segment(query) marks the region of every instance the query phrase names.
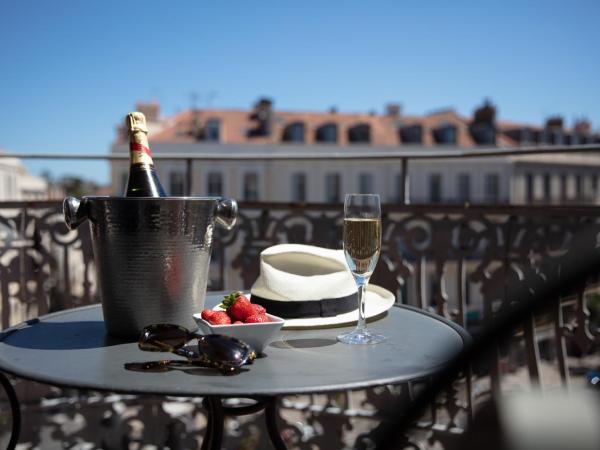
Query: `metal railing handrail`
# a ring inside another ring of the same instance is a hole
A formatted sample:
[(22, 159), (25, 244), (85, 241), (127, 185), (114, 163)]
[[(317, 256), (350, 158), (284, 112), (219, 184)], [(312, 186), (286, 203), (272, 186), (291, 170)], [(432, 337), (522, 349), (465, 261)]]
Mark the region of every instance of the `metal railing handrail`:
[[(399, 197), (403, 204), (410, 204), (410, 185), (408, 164), (410, 160), (419, 160), (469, 158), (503, 156), (520, 156), (529, 155), (587, 153), (600, 152), (600, 144), (582, 144), (580, 145), (549, 145), (514, 147), (472, 147), (459, 149), (455, 147), (433, 150), (419, 146), (409, 146), (412, 150), (395, 150), (389, 146), (390, 150), (382, 151), (377, 147), (369, 151), (357, 151), (350, 146), (345, 147), (345, 152), (333, 147), (333, 151), (307, 151), (311, 146), (302, 146), (302, 152), (296, 146), (289, 151), (273, 152), (233, 152), (205, 153), (201, 154), (195, 153), (157, 153), (152, 156), (154, 160), (165, 160), (184, 161), (186, 165), (186, 182), (187, 190), (186, 195), (191, 195), (193, 161), (288, 161), (331, 160), (400, 160), (401, 166), (399, 187), (400, 187)], [(41, 159), (102, 160), (128, 160), (130, 156), (126, 153), (90, 154), (73, 153), (12, 153), (0, 153), (0, 158)], [(275, 147), (272, 145), (264, 145), (263, 148)]]
[[(226, 153), (222, 152), (208, 153), (153, 153), (153, 160), (192, 160), (196, 161), (224, 160), (231, 161), (240, 160), (244, 161), (255, 160), (282, 160), (291, 161), (316, 159), (320, 160), (405, 159), (415, 160), (426, 159), (444, 159), (505, 156), (513, 156), (547, 154), (600, 152), (600, 144), (582, 144), (580, 145), (553, 145), (510, 147), (481, 147), (437, 149), (433, 150), (419, 146), (411, 146), (411, 150), (367, 151), (342, 151), (338, 149), (328, 152), (300, 151), (296, 148), (289, 152), (270, 152)], [(89, 154), (61, 152), (10, 152), (0, 154), (0, 158), (39, 159), (69, 159), (92, 160), (128, 160), (130, 156), (126, 153), (93, 153)], [(344, 148), (351, 149), (351, 145)]]

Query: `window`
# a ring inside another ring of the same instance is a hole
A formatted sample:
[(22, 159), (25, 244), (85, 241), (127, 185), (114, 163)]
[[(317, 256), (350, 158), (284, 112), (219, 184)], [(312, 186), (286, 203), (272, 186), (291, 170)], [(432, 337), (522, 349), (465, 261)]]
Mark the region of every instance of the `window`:
[(207, 194), (210, 196), (223, 196), (223, 178), (221, 172), (209, 172), (207, 178)]
[(431, 203), (440, 203), (442, 199), (442, 177), (440, 173), (430, 174), (429, 181), (429, 199)]
[(548, 134), (547, 140), (548, 140), (550, 144), (556, 145), (560, 145), (564, 143), (564, 136), (562, 131), (549, 131)]
[(562, 201), (566, 201), (568, 197), (567, 192), (568, 192), (567, 179), (567, 175), (565, 174), (561, 174), (560, 179), (560, 193), (561, 199)]
[(295, 122), (288, 125), (284, 128), (282, 139), (285, 142), (304, 142), (305, 127), (303, 122)]
[(220, 119), (208, 119), (205, 124), (204, 131), (204, 140), (212, 142), (220, 142)]
[(405, 126), (400, 129), (400, 139), (402, 143), (413, 144), (421, 144), (423, 140), (423, 127), (420, 125), (412, 125), (408, 126)]
[(499, 175), (495, 173), (486, 174), (485, 179), (485, 198), (486, 202), (491, 203), (498, 203), (499, 199)]
[(525, 176), (525, 195), (526, 201), (527, 203), (531, 203), (533, 202), (534, 194), (534, 178), (533, 174), (529, 173), (528, 172)]
[(306, 174), (302, 173), (294, 173), (291, 178), (292, 186), (292, 201), (297, 202), (306, 202)]
[[(9, 174), (5, 174), (4, 183), (5, 199), (9, 200), (12, 199), (12, 185), (11, 178)], [(125, 192), (125, 189), (123, 189), (123, 192)]]
[(338, 139), (338, 129), (336, 123), (327, 123), (317, 128), (315, 135), (315, 140), (318, 142), (336, 143)]
[(528, 128), (522, 128), (520, 132), (520, 138), (519, 140), (521, 145), (529, 145), (533, 142), (533, 137), (532, 130)]
[(477, 145), (492, 145), (496, 143), (496, 130), (493, 124), (489, 123), (483, 123), (472, 123), (469, 127), (469, 129), (471, 136)]
[(582, 182), (582, 178), (581, 174), (576, 174), (575, 179), (575, 188), (576, 198), (577, 200), (581, 200), (583, 196)]
[(348, 129), (348, 141), (351, 143), (370, 143), (370, 126), (367, 124), (358, 124)]
[(457, 126), (450, 124), (444, 124), (433, 130), (433, 134), (434, 140), (437, 144), (457, 144)]
[(550, 199), (551, 201), (551, 174), (547, 173), (543, 175), (543, 185), (544, 199), (549, 201)]
[(259, 197), (258, 186), (258, 174), (253, 172), (249, 172), (244, 174), (243, 181), (243, 197), (245, 201), (258, 201)]
[(325, 175), (325, 201), (329, 203), (336, 203), (340, 202), (341, 198), (341, 178), (340, 174), (334, 173), (330, 173)]
[(368, 173), (361, 173), (359, 176), (359, 193), (363, 193), (364, 194), (369, 193), (373, 193), (373, 187), (374, 189), (373, 182), (373, 175)]
[(170, 189), (169, 191), (171, 196), (185, 196), (185, 177), (184, 173), (180, 172), (171, 172), (169, 180)]
[(469, 202), (470, 200), (470, 178), (469, 174), (462, 173), (457, 175), (457, 200), (462, 203)]

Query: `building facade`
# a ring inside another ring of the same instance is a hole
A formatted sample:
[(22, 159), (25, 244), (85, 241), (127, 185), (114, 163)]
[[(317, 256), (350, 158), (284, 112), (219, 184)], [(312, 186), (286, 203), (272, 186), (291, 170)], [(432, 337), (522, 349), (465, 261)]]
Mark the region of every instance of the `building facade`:
[[(562, 145), (600, 143), (600, 135), (592, 133), (589, 123), (581, 120), (568, 130), (559, 118), (550, 118), (543, 127), (495, 121), (495, 108), (487, 102), (475, 111), (473, 118), (462, 117), (450, 109), (419, 117), (402, 115), (397, 105), (389, 105), (384, 114), (343, 114), (333, 110), (324, 113), (276, 111), (269, 100), (258, 100), (252, 110), (188, 110), (170, 117), (160, 117), (158, 104), (140, 104), (136, 107), (147, 115), (152, 150), (155, 154), (234, 155), (241, 157), (236, 161), (215, 160), (196, 162), (192, 165), (191, 195), (222, 195), (249, 201), (340, 203), (347, 192), (374, 192), (380, 194), (384, 203), (401, 203), (401, 161), (375, 159), (353, 160), (258, 161), (244, 160), (244, 156), (257, 153), (277, 155), (302, 154), (383, 154), (405, 148), (413, 151), (440, 150), (463, 150), (480, 146), (515, 147), (533, 145)], [(521, 204), (541, 202), (548, 203), (595, 203), (600, 200), (599, 181), (600, 156), (592, 154), (548, 154), (458, 159), (415, 160), (410, 162), (410, 201), (416, 203), (502, 203)], [(169, 195), (178, 196), (187, 192), (186, 162), (166, 160), (157, 165), (158, 174)], [(117, 196), (124, 192), (128, 173), (128, 163), (116, 160), (112, 165), (112, 189)], [(126, 131), (121, 127), (112, 149), (113, 153), (128, 153)]]
[(0, 201), (47, 200), (50, 196), (48, 183), (45, 179), (29, 174), (18, 158), (0, 158)]

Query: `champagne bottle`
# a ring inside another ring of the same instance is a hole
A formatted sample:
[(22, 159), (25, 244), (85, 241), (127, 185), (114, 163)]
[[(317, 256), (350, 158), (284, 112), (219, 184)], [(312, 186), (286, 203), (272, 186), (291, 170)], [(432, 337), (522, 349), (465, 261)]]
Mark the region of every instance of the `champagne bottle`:
[(126, 126), (129, 134), (130, 144), (130, 170), (126, 189), (124, 195), (128, 197), (166, 197), (165, 192), (156, 174), (148, 141), (148, 130), (145, 117), (141, 112), (132, 112), (127, 115), (126, 120)]

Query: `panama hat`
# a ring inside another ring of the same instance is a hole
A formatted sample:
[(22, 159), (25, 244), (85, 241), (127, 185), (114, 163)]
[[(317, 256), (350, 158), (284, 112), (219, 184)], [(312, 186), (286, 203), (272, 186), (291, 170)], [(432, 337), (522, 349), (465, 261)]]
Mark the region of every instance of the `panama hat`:
[[(299, 244), (279, 244), (263, 250), (260, 255), (260, 275), (251, 288), (251, 301), (265, 307), (268, 312), (285, 319), (284, 328), (318, 327), (349, 324), (358, 321), (357, 287), (353, 277), (346, 263), (343, 251)], [(381, 315), (395, 303), (394, 295), (386, 289), (373, 285), (368, 285), (365, 303), (365, 316), (369, 318)]]

